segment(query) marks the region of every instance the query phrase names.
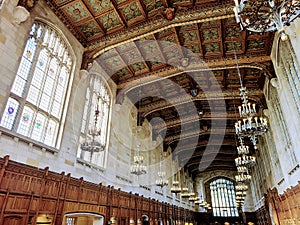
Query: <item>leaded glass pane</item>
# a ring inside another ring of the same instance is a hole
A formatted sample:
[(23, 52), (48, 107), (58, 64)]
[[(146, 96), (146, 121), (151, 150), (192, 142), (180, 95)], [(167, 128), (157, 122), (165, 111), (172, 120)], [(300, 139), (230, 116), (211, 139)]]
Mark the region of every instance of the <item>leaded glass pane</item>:
[(44, 143), (51, 146), (52, 145), (54, 144), (55, 136), (57, 135), (58, 127), (58, 122), (53, 120), (49, 120), (46, 131)]
[(15, 122), (17, 113), (19, 109), (19, 102), (16, 100), (12, 98), (9, 98), (3, 115), (1, 119), (1, 126), (2, 126), (10, 130), (11, 130)]
[(95, 120), (95, 112), (96, 106), (99, 110), (99, 116), (97, 125), (97, 129), (101, 131), (99, 136), (94, 139), (104, 147), (104, 151), (94, 152), (83, 152), (79, 146), (78, 155), (80, 158), (102, 167), (104, 167), (105, 163), (106, 148), (105, 148), (107, 140), (107, 133), (109, 117), (110, 103), (110, 96), (107, 89), (105, 84), (101, 78), (96, 76), (92, 76), (90, 82), (90, 87), (87, 91), (86, 96), (86, 101), (83, 116), (81, 129), (83, 137), (81, 138), (82, 142), (91, 138), (87, 131), (94, 125)]
[[(66, 44), (61, 38), (59, 34), (43, 23), (37, 22), (32, 26), (30, 33), (30, 37), (27, 41), (11, 92), (21, 97), (19, 104), (15, 99), (9, 98), (6, 108), (1, 120), (1, 126), (14, 130), (23, 135), (44, 143), (48, 145), (55, 146), (55, 144), (60, 126), (61, 113), (65, 103), (65, 95), (67, 91), (69, 78), (72, 64), (72, 60), (67, 49), (65, 48)], [(59, 54), (64, 57), (56, 57)]]
[(238, 216), (238, 213), (236, 208), (235, 199), (235, 193), (233, 187), (233, 182), (230, 181), (222, 178), (218, 178), (220, 179), (215, 180), (210, 183), (210, 189), (212, 202), (213, 212), (214, 216), (221, 216), (225, 217), (230, 216)]
[(31, 86), (28, 93), (27, 100), (28, 101), (35, 105), (37, 104), (40, 91), (39, 89), (33, 86)]
[(25, 87), (27, 81), (22, 78), (18, 76), (16, 76), (13, 86), (11, 90), (11, 92), (21, 97), (22, 97)]
[(42, 141), (43, 136), (44, 132), (44, 129), (46, 121), (46, 117), (43, 114), (39, 113), (38, 113), (33, 124), (33, 128), (31, 136), (31, 138), (35, 140), (43, 142)]
[(34, 111), (29, 107), (25, 106), (23, 112), (22, 112), (19, 125), (18, 130), (17, 132), (25, 136), (29, 136), (30, 129), (32, 121), (33, 121)]

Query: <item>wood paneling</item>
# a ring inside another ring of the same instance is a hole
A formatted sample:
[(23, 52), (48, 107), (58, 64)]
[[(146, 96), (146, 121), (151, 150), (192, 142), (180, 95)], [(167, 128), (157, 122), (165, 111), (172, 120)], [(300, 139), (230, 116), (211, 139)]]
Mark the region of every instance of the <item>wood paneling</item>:
[(296, 224), (300, 224), (300, 183), (298, 180), (298, 185), (295, 186), (288, 189), (282, 194), (278, 194), (278, 193), (277, 189), (273, 189), (268, 191), (268, 193), (266, 197), (266, 206), (268, 214), (268, 218), (271, 225), (271, 221), (279, 225)]
[(0, 224), (11, 225), (19, 225), (36, 224), (36, 218), (40, 215), (49, 215), (56, 224), (62, 224), (62, 218), (66, 213), (79, 212), (100, 214), (104, 216), (106, 225), (112, 216), (116, 217), (117, 223), (129, 224), (130, 217), (136, 221), (144, 215), (148, 215), (151, 221), (157, 221), (159, 217), (167, 221), (170, 217), (184, 221), (193, 219), (193, 212), (152, 199), (130, 193), (124, 192), (111, 186), (105, 186), (88, 182), (81, 179), (72, 178), (70, 174), (63, 173), (59, 174), (52, 172), (47, 168), (41, 169), (10, 161), (8, 155), (4, 159), (0, 157)]

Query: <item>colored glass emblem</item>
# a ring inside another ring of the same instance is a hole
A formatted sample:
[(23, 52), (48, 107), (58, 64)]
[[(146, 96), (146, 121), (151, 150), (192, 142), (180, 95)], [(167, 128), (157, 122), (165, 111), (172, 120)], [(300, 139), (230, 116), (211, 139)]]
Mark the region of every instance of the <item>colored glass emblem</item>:
[(26, 113), (24, 114), (23, 115), (23, 120), (24, 122), (28, 122), (30, 118), (30, 116)]
[(26, 55), (29, 59), (32, 55), (31, 51), (29, 50), (27, 50)]
[(39, 128), (37, 129), (41, 128), (41, 121), (38, 120), (36, 123), (36, 128)]
[(14, 113), (14, 108), (12, 107), (8, 107), (8, 114), (11, 115)]

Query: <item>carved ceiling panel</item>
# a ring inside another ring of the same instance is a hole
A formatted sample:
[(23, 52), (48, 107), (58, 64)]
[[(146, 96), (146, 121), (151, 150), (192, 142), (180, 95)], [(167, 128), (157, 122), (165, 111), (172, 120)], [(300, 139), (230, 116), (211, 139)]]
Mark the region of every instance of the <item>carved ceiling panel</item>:
[[(233, 8), (234, 2), (230, 0), (110, 0), (97, 1), (93, 0), (45, 0), (48, 4), (86, 49), (82, 67), (87, 68), (88, 62), (97, 61), (111, 77), (116, 84), (118, 89), (117, 93), (127, 95), (133, 101), (136, 97), (140, 86), (144, 96), (140, 103), (132, 102), (137, 106), (142, 119), (148, 119), (153, 127), (153, 138), (161, 134), (164, 138), (164, 146), (169, 146), (180, 153), (194, 150), (190, 140), (196, 137), (198, 142), (191, 157), (185, 166), (195, 177), (205, 167), (207, 171), (219, 169), (230, 170), (235, 170), (234, 161), (236, 144), (233, 127), (237, 117), (236, 106), (240, 104), (239, 88), (241, 79), (243, 83), (247, 88), (249, 95), (261, 109), (265, 107), (265, 98), (262, 91), (265, 78), (274, 76), (271, 61), (269, 57), (274, 34), (268, 33), (263, 34), (241, 31), (234, 18)], [(199, 165), (206, 147), (212, 155), (219, 151), (215, 159), (210, 166), (206, 168), (202, 161)], [(219, 140), (222, 129), (226, 129), (224, 139)], [(213, 136), (216, 141), (212, 144), (207, 141)], [(236, 65), (235, 53), (238, 61), (239, 69)], [(182, 157), (182, 163), (186, 160)]]

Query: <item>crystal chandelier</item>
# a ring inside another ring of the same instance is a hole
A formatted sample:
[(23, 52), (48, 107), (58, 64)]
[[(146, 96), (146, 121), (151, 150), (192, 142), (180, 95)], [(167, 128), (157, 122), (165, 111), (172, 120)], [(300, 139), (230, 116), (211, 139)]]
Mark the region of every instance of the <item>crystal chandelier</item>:
[(92, 153), (91, 154), (91, 160), (92, 158), (93, 153), (97, 152), (104, 151), (105, 147), (105, 146), (100, 143), (97, 139), (100, 137), (101, 133), (101, 122), (99, 125), (98, 122), (100, 113), (99, 106), (100, 97), (98, 94), (94, 115), (94, 119), (92, 127), (88, 130), (87, 135), (85, 140), (80, 146), (81, 150), (84, 151)]
[(284, 26), (288, 26), (295, 18), (299, 16), (300, 12), (300, 0), (239, 0), (235, 0), (235, 5), (234, 10), (237, 23), (240, 23), (241, 27), (254, 32), (266, 32), (279, 30), (283, 30)]

